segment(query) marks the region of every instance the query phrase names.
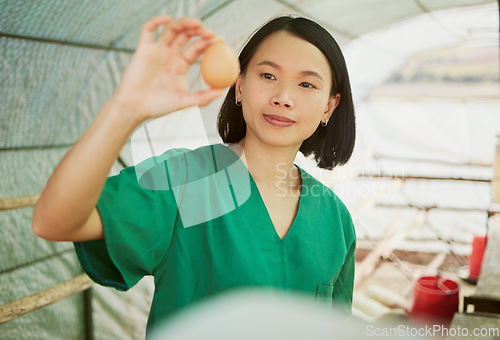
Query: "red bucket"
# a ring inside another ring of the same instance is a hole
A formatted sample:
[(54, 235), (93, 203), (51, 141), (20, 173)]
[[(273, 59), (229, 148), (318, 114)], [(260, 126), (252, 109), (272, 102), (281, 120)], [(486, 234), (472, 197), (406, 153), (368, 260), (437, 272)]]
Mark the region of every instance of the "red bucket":
[(482, 263), (486, 247), (487, 237), (485, 236), (479, 236), (475, 235), (473, 239), (472, 245), (472, 249), (471, 253), (468, 258), (469, 274), (469, 279), (476, 281), (478, 280), (480, 274), (481, 268)]
[(455, 313), (458, 312), (459, 300), (459, 287), (458, 283), (452, 280), (444, 278), (440, 276), (426, 276), (418, 279), (414, 286), (414, 291), (412, 308), (410, 314), (411, 318), (417, 323), (427, 325), (441, 325), (444, 327), (449, 327)]

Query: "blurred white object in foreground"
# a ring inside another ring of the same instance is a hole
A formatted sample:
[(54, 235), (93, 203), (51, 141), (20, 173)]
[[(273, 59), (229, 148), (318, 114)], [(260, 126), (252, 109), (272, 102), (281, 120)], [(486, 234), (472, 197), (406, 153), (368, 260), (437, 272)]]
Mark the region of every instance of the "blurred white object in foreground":
[(322, 303), (316, 303), (309, 298), (279, 291), (263, 290), (250, 290), (246, 289), (229, 292), (194, 306), (174, 317), (167, 322), (156, 327), (151, 335), (150, 340), (170, 339), (175, 340), (195, 340), (204, 339), (231, 340), (235, 339), (242, 340), (311, 339), (359, 339), (368, 338), (367, 331), (368, 324), (351, 316), (346, 316), (344, 312)]

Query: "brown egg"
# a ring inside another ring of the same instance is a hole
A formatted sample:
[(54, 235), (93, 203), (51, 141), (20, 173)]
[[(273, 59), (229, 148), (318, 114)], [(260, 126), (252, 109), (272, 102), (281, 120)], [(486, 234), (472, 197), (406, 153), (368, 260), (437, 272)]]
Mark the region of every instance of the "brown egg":
[(239, 62), (236, 54), (230, 46), (223, 42), (217, 42), (208, 47), (202, 58), (200, 67), (202, 76), (205, 82), (213, 88), (224, 88), (232, 85), (236, 80), (239, 73)]

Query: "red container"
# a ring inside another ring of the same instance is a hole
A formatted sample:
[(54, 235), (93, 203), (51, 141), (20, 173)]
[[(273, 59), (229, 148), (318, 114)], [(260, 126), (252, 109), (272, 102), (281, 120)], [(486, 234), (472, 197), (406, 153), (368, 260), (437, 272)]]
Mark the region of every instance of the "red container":
[(476, 281), (478, 280), (480, 274), (481, 268), (482, 263), (486, 247), (487, 240), (487, 236), (479, 236), (475, 235), (473, 239), (472, 245), (472, 249), (471, 253), (468, 258), (469, 274), (469, 279)]
[(417, 323), (427, 325), (441, 325), (444, 327), (449, 327), (455, 313), (458, 312), (459, 300), (459, 287), (458, 283), (452, 280), (444, 278), (440, 276), (426, 276), (420, 278), (415, 282), (412, 309), (410, 313), (411, 318)]

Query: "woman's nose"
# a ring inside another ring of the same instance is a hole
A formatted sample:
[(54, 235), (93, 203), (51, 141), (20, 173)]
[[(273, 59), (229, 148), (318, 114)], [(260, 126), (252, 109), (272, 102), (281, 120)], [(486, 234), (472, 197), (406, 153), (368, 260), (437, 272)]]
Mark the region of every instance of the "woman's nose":
[(294, 107), (294, 103), (292, 99), (291, 92), (291, 90), (285, 86), (281, 86), (276, 89), (276, 92), (271, 99), (271, 101), (272, 105), (277, 107), (291, 109)]

